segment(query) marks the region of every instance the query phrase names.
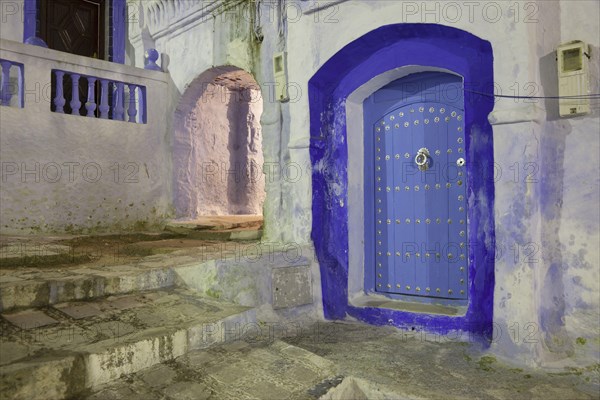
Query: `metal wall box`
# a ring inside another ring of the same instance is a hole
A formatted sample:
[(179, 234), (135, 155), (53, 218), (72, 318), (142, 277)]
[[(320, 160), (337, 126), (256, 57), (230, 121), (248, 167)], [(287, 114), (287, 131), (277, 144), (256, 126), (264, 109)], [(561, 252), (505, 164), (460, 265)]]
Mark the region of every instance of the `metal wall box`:
[(558, 78), (559, 106), (559, 113), (561, 117), (584, 115), (590, 113), (590, 101), (589, 97), (569, 98), (562, 97), (585, 96), (590, 94), (589, 62), (590, 52), (589, 46), (581, 41), (573, 41), (560, 45), (557, 50)]

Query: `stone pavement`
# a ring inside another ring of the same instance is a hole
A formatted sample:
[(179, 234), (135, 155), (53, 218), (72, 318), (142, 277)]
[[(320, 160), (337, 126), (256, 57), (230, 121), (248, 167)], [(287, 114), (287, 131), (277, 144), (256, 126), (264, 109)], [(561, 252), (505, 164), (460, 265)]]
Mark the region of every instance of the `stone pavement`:
[[(599, 398), (600, 363), (582, 368), (550, 371), (511, 367), (483, 351), (477, 343), (459, 343), (449, 338), (350, 323), (315, 322), (316, 314), (288, 313), (289, 323), (265, 321), (282, 317), (260, 306), (271, 302), (271, 268), (310, 264), (304, 256), (291, 262), (277, 245), (257, 258), (250, 250), (261, 249), (257, 242), (232, 243), (196, 240), (173, 234), (63, 238), (0, 238), (0, 314), (0, 398), (15, 399), (247, 399), (525, 399), (562, 400)], [(250, 219), (232, 227), (211, 223), (220, 230), (253, 228), (257, 221)], [(209, 223), (191, 222), (193, 234), (213, 230)]]
[(289, 330), (278, 338), (271, 335), (227, 343), (207, 350), (195, 351), (174, 360), (125, 377), (86, 396), (86, 400), (135, 399), (155, 400), (212, 399), (323, 399), (332, 400), (367, 399), (511, 399), (573, 400), (599, 398), (599, 365), (575, 370), (547, 371), (512, 367), (483, 352), (478, 344), (454, 342), (446, 338), (403, 333), (388, 327), (373, 327), (356, 324), (318, 323)]

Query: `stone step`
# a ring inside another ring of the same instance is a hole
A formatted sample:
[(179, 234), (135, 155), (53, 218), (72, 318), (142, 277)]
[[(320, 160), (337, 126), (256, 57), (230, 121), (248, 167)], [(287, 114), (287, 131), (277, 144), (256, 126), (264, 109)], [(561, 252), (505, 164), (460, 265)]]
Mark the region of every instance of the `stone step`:
[(191, 220), (174, 220), (167, 223), (166, 227), (200, 230), (222, 230), (245, 229), (251, 229), (258, 230), (262, 229), (263, 221), (263, 217), (260, 215), (227, 215), (225, 216), (204, 216)]
[(0, 268), (5, 268), (41, 265), (51, 265), (69, 262), (87, 261), (90, 259), (82, 254), (74, 255), (72, 246), (55, 243), (37, 243), (33, 244), (15, 241), (10, 243), (3, 243), (0, 247)]
[(144, 243), (174, 238), (179, 235), (168, 232), (140, 232), (138, 233), (89, 236), (90, 235), (50, 236), (10, 236), (0, 235), (0, 268), (5, 269), (36, 267), (46, 268), (68, 264), (79, 264), (89, 262), (102, 256), (137, 256), (135, 244), (139, 242)]
[(229, 216), (212, 216), (200, 217), (194, 220), (176, 221), (178, 220), (168, 222), (165, 227), (166, 231), (182, 235), (192, 239), (203, 240), (218, 240), (222, 241), (249, 240), (256, 240), (260, 239), (262, 235), (263, 217), (252, 215), (233, 215)]
[(240, 399), (251, 400), (274, 399), (317, 399), (342, 380), (337, 375), (335, 364), (311, 352), (279, 340), (258, 341), (245, 339), (222, 344), (206, 350), (194, 351), (177, 358), (173, 362), (159, 364), (115, 382), (82, 397), (87, 400), (122, 399), (144, 399), (148, 400), (171, 399), (204, 399), (219, 400)]
[(142, 290), (148, 290), (172, 287), (175, 281), (175, 275), (169, 264), (157, 263), (155, 259), (162, 259), (162, 257), (148, 257), (141, 262), (129, 265), (123, 265), (88, 267), (84, 265), (79, 267), (54, 270), (46, 270), (4, 271), (0, 278), (0, 312), (18, 308), (41, 307), (68, 301), (87, 300), (110, 295), (129, 293)]
[(174, 275), (170, 267), (175, 264), (169, 262), (165, 254), (177, 250), (164, 247), (160, 244), (153, 247), (148, 244), (167, 242), (178, 236), (170, 233), (138, 233), (126, 235), (40, 237), (16, 237), (0, 236), (0, 312), (18, 308), (41, 307), (67, 301), (92, 299), (105, 296), (174, 286)]
[(2, 314), (0, 342), (0, 392), (8, 399), (61, 399), (76, 396), (84, 390), (97, 388), (123, 376), (184, 355), (190, 351), (207, 348), (240, 336), (247, 325), (255, 325), (256, 315), (254, 310), (247, 307), (206, 299), (191, 291), (182, 289), (152, 291), (130, 295), (109, 297), (90, 302), (63, 303), (42, 309), (34, 309)]
[(180, 234), (184, 234), (188, 239), (202, 240), (225, 241), (244, 241), (259, 240), (262, 236), (262, 230), (250, 230), (252, 229), (244, 230), (202, 230), (198, 231), (193, 229), (179, 229), (173, 231)]
[(140, 291), (177, 287), (187, 287), (205, 295), (241, 305), (255, 307), (272, 302), (274, 308), (287, 308), (312, 303), (310, 250), (296, 246), (254, 242), (201, 242), (184, 238), (134, 243), (142, 250), (162, 251), (168, 249), (170, 253), (151, 255), (125, 265), (78, 265), (55, 268), (29, 268), (0, 270), (0, 313), (27, 308), (44, 307), (71, 301), (90, 300), (106, 296), (133, 293)]

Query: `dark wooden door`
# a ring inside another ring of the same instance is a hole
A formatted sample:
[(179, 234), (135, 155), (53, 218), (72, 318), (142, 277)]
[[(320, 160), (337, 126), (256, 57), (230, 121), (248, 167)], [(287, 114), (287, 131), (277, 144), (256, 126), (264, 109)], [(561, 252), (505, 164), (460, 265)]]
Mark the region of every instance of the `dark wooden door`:
[(47, 44), (49, 48), (83, 56), (104, 59), (105, 55), (105, 0), (41, 0), (40, 7), (40, 34)]
[[(105, 0), (40, 0), (40, 35), (51, 49), (93, 58), (105, 59)], [(86, 77), (79, 80), (79, 99), (82, 104), (78, 114), (86, 115), (85, 103), (87, 99), (88, 89)], [(66, 100), (65, 113), (71, 113), (70, 101), (72, 97), (72, 86), (71, 79), (67, 77), (64, 82), (63, 88)], [(52, 75), (52, 99), (54, 99), (56, 92), (55, 76)], [(97, 105), (99, 100), (99, 81), (95, 86), (95, 95)], [(55, 108), (51, 102), (51, 109)]]

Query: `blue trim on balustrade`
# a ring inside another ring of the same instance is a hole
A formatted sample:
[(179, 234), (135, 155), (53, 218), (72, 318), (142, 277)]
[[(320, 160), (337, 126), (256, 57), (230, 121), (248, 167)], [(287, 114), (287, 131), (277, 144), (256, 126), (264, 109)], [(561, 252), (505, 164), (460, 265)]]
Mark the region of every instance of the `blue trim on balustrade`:
[[(126, 0), (108, 0), (112, 2), (109, 9), (112, 13), (112, 38), (112, 48), (109, 55), (109, 60), (116, 63), (125, 64), (126, 26), (127, 21), (126, 8)], [(37, 36), (38, 21), (40, 9), (38, 0), (24, 0), (23, 13), (24, 11), (24, 21), (23, 42), (25, 43), (28, 38)]]
[[(471, 333), (489, 340), (492, 336), (495, 244), (493, 160), (493, 146), (492, 129), (486, 118), (493, 107), (493, 98), (472, 93), (469, 89), (493, 95), (493, 55), (490, 43), (462, 30), (435, 24), (396, 24), (380, 27), (349, 43), (324, 64), (309, 81), (310, 117), (310, 153), (312, 167), (313, 213), (312, 238), (320, 267), (324, 315), (328, 319), (343, 319), (349, 316), (373, 325), (391, 325), (405, 329), (416, 328), (439, 334), (445, 334), (457, 330)], [(465, 119), (467, 159), (482, 161), (466, 165), (470, 201), (468, 209), (469, 253), (469, 302), (465, 315), (457, 316), (432, 315), (371, 307), (355, 307), (348, 303), (348, 214), (347, 201), (348, 179), (347, 173), (348, 157), (345, 101), (350, 94), (374, 77), (393, 69), (411, 65), (421, 65), (447, 69), (464, 77), (465, 93)]]

